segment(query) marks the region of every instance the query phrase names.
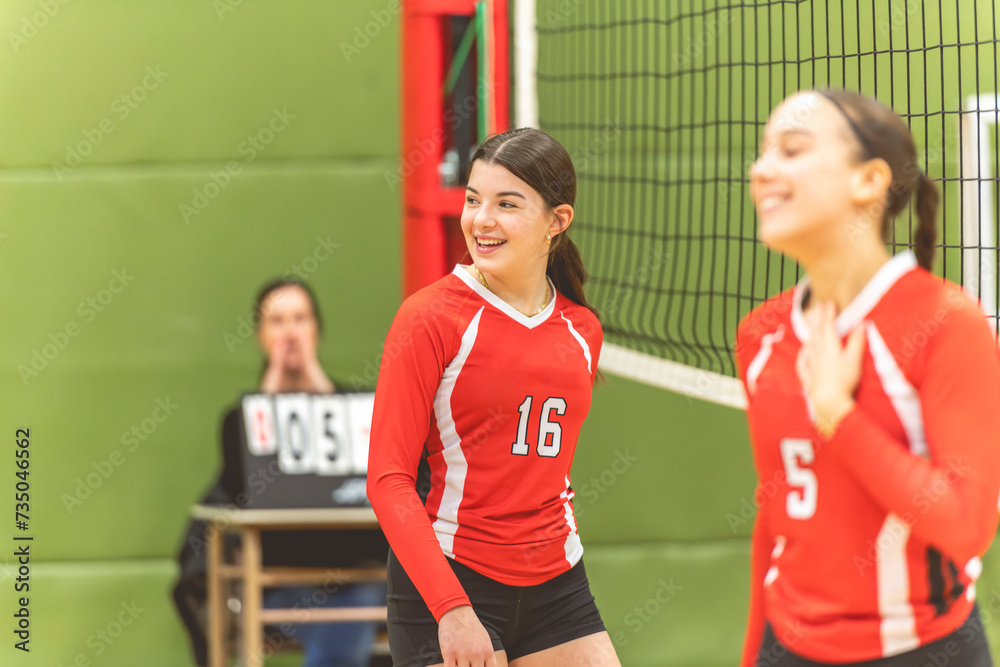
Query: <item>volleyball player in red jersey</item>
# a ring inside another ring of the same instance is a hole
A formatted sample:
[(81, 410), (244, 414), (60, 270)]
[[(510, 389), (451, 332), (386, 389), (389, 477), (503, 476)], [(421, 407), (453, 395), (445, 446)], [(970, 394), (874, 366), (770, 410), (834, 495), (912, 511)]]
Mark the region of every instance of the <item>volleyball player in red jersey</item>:
[[(1000, 356), (995, 338), (977, 305), (954, 285), (932, 275), (938, 195), (935, 185), (918, 169), (914, 142), (901, 118), (875, 100), (844, 90), (795, 93), (774, 110), (765, 128), (759, 158), (750, 169), (751, 196), (758, 211), (760, 238), (766, 245), (799, 262), (807, 275), (798, 285), (760, 305), (741, 323), (737, 336), (738, 364), (748, 398), (748, 419), (758, 477), (759, 509), (753, 532), (751, 602), (742, 666), (800, 667), (831, 663), (897, 667), (981, 667), (992, 664), (975, 601), (975, 583), (997, 526), (1000, 485)], [(905, 209), (915, 197), (917, 218), (914, 249), (890, 257), (885, 244), (891, 220)]]
[(619, 663), (588, 586), (573, 510), (570, 470), (580, 428), (589, 410), (602, 339), (600, 322), (585, 300), (582, 288), (586, 276), (578, 251), (565, 233), (573, 218), (576, 182), (572, 161), (560, 143), (536, 129), (518, 129), (489, 138), (473, 156), (461, 223), (473, 264), (456, 266), (452, 273), (408, 298), (398, 312), (386, 340), (377, 383), (368, 474), (368, 495), (390, 544), (388, 613), (390, 646), (396, 667), (436, 665), (470, 667), (509, 665), (516, 667), (615, 666)]

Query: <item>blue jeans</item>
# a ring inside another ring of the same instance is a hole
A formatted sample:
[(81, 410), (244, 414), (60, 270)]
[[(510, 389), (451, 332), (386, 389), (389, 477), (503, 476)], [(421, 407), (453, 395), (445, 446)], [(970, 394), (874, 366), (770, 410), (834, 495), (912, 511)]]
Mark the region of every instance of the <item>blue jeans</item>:
[[(281, 626), (282, 631), (300, 644), (305, 652), (303, 667), (367, 667), (370, 660), (371, 648), (378, 624), (371, 622), (349, 622), (345, 623), (310, 623)], [(386, 585), (383, 581), (345, 585), (332, 592), (328, 592), (321, 588), (296, 587), (269, 589), (264, 591), (263, 608), (307, 608), (373, 606), (383, 606), (386, 599)]]

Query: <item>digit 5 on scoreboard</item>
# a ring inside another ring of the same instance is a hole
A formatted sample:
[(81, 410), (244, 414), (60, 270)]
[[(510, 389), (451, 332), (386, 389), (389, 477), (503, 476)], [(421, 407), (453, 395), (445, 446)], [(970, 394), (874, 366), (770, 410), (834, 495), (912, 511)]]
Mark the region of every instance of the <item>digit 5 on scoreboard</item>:
[(332, 396), (315, 396), (313, 400), (312, 422), (316, 445), (316, 472), (321, 475), (348, 475), (351, 471), (351, 457), (347, 406), (342, 397)]

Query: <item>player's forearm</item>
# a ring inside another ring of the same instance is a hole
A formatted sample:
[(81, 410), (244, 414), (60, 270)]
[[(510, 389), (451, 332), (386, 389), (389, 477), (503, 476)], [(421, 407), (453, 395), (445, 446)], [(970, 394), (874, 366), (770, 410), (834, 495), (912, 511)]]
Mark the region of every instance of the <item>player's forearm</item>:
[(416, 491), (414, 477), (401, 473), (369, 474), (368, 495), (381, 527), (391, 548), (436, 620), (455, 607), (470, 604), (469, 599), (447, 561), (438, 542), (426, 511)]
[(958, 459), (935, 461), (911, 454), (865, 414), (862, 409), (856, 408), (840, 422), (826, 449), (839, 459), (883, 509), (896, 515), (909, 527), (913, 535), (937, 547), (960, 563), (983, 553), (989, 545), (996, 527), (996, 499), (971, 462)]

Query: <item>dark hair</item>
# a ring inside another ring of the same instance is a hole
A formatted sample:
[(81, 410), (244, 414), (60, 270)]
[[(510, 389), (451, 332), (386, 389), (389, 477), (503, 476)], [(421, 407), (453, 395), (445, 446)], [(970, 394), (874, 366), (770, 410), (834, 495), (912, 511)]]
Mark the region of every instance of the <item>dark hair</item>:
[(915, 192), (918, 224), (912, 238), (912, 245), (918, 264), (929, 271), (933, 265), (937, 235), (936, 220), (939, 197), (937, 187), (918, 166), (916, 148), (908, 127), (893, 110), (874, 99), (852, 91), (828, 89), (814, 91), (835, 106), (846, 120), (859, 144), (860, 150), (859, 159), (863, 161), (880, 158), (888, 164), (892, 173), (892, 182), (888, 191), (881, 231), (884, 240), (889, 241), (892, 219), (904, 210)]
[(293, 286), (302, 289), (308, 297), (317, 326), (318, 333), (322, 335), (322, 320), (316, 297), (311, 288), (305, 283), (295, 279), (279, 278), (264, 285), (257, 294), (254, 303), (254, 313), (253, 320), (255, 329), (259, 329), (264, 315), (262, 310), (264, 302), (274, 292), (286, 287)]
[[(577, 189), (576, 173), (571, 159), (565, 148), (548, 134), (533, 128), (517, 128), (490, 137), (474, 152), (469, 168), (478, 161), (501, 166), (526, 183), (540, 194), (549, 210), (563, 204), (574, 205)], [(588, 277), (577, 247), (564, 231), (552, 238), (548, 254), (546, 273), (558, 290), (571, 300), (587, 308), (598, 315), (597, 311), (587, 302), (583, 287)]]

